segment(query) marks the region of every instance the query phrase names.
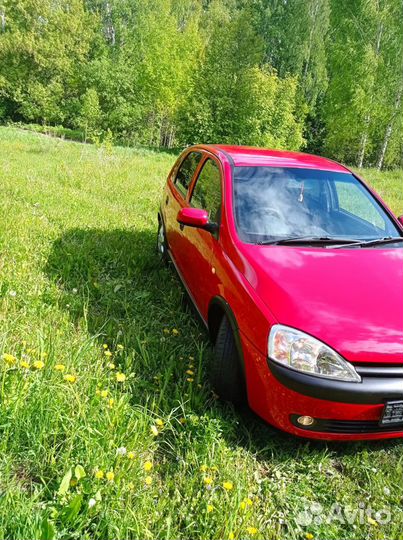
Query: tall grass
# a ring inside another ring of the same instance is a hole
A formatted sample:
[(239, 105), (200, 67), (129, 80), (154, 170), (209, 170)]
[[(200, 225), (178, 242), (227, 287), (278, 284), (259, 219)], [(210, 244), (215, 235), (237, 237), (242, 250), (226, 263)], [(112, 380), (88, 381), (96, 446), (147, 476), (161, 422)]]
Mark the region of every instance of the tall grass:
[[(264, 425), (248, 411), (235, 411), (216, 400), (206, 380), (210, 350), (203, 330), (186, 305), (178, 281), (170, 270), (159, 266), (155, 251), (156, 216), (163, 182), (174, 159), (172, 155), (143, 150), (101, 147), (65, 142), (7, 127), (0, 129), (0, 321), (0, 368), (0, 538), (20, 539), (33, 538), (303, 538), (307, 534), (325, 538), (396, 537), (401, 529), (401, 502), (403, 495), (401, 445), (393, 442), (340, 445), (329, 445), (295, 440)], [(369, 502), (376, 510), (388, 506), (392, 512), (393, 522), (383, 525), (365, 519), (363, 524), (314, 523), (305, 528), (295, 522), (299, 513), (314, 502), (329, 510), (334, 502), (355, 507)], [(381, 174), (366, 171), (368, 178), (385, 193), (395, 210), (403, 210), (400, 173)]]

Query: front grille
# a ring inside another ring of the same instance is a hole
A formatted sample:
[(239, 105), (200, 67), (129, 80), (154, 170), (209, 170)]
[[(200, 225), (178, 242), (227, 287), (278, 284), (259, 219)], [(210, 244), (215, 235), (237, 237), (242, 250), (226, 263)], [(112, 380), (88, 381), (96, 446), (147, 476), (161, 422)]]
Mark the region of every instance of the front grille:
[(358, 374), (362, 377), (368, 377), (391, 378), (403, 378), (403, 364), (371, 364), (355, 363), (354, 366)]
[(400, 425), (379, 425), (378, 421), (341, 420), (321, 419), (315, 419), (314, 425), (308, 426), (303, 426), (297, 423), (297, 419), (300, 415), (291, 415), (290, 419), (293, 425), (301, 429), (308, 431), (325, 432), (339, 434), (354, 434), (377, 433), (394, 432), (399, 433), (403, 433), (403, 423)]

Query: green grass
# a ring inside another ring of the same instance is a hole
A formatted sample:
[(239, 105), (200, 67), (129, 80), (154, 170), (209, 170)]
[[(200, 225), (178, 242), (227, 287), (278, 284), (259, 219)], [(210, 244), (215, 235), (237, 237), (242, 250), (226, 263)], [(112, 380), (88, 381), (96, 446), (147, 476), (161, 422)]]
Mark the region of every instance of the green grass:
[[(89, 538), (99, 539), (148, 538), (218, 539), (223, 538), (311, 538), (400, 538), (402, 529), (403, 459), (401, 442), (378, 442), (341, 445), (307, 442), (277, 432), (246, 411), (237, 412), (214, 398), (206, 378), (210, 351), (204, 331), (186, 305), (180, 286), (172, 271), (159, 265), (155, 251), (156, 215), (163, 182), (175, 157), (169, 154), (120, 148), (101, 148), (64, 141), (11, 128), (1, 128), (0, 133), (0, 248), (0, 352), (15, 356), (16, 364), (1, 360), (0, 379), (0, 539)], [(297, 524), (297, 515), (314, 503), (320, 503), (327, 513), (334, 503), (358, 509), (360, 503), (378, 510), (388, 507), (393, 520), (384, 526), (364, 519), (350, 524), (313, 522), (308, 528)], [(401, 171), (381, 174), (368, 170), (363, 174), (381, 191), (396, 212), (402, 212)], [(113, 481), (95, 478), (96, 471), (115, 472)], [(224, 490), (222, 482), (233, 482), (233, 490)], [(126, 381), (117, 382), (116, 373), (125, 373)], [(188, 381), (188, 368), (195, 372), (193, 383)], [(64, 380), (66, 373), (76, 377), (75, 383)], [(45, 367), (38, 369), (32, 364), (42, 359)], [(57, 363), (66, 366), (64, 373), (54, 369)], [(143, 468), (148, 460), (154, 465), (149, 472)], [(119, 455), (121, 446), (134, 454)], [(240, 505), (245, 498), (250, 498), (253, 505)], [(204, 481), (205, 476), (212, 479), (209, 488)], [(104, 343), (113, 356), (106, 357)]]

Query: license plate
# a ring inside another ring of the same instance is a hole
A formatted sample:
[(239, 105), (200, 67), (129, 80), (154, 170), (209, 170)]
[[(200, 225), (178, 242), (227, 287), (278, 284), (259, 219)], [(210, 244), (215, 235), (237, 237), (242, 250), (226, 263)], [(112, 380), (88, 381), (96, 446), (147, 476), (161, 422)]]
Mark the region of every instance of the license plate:
[(403, 424), (403, 400), (398, 401), (392, 401), (386, 402), (384, 408), (382, 416), (380, 421), (380, 425), (392, 425)]

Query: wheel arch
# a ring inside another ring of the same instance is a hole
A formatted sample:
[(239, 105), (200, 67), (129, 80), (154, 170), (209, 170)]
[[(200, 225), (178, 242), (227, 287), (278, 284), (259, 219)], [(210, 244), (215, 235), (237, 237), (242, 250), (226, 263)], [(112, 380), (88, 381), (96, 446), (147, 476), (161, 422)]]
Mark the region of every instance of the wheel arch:
[(230, 324), (234, 337), (242, 372), (245, 374), (245, 364), (239, 328), (234, 312), (226, 300), (220, 296), (216, 296), (211, 301), (209, 305), (207, 323), (210, 338), (212, 343), (214, 344), (216, 340), (221, 322), (223, 317), (226, 316)]

